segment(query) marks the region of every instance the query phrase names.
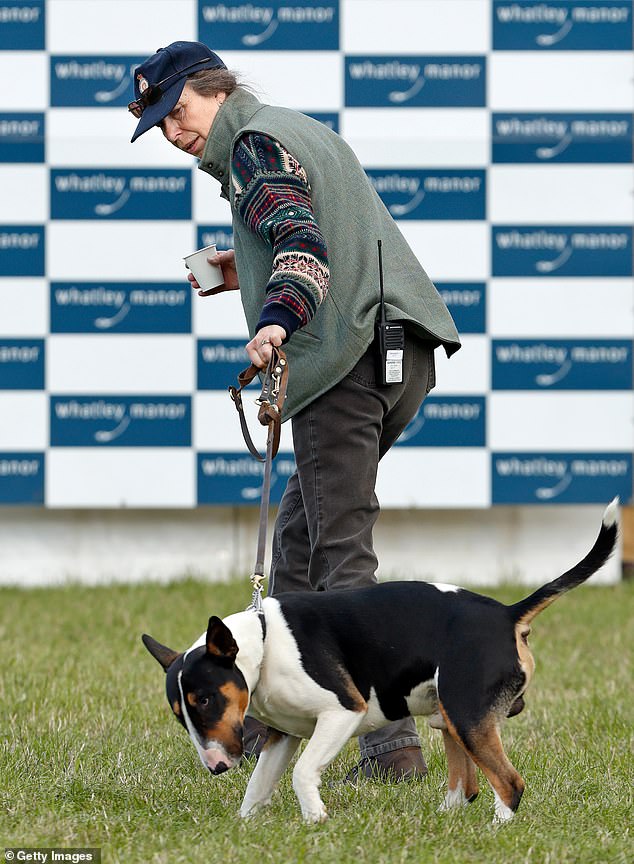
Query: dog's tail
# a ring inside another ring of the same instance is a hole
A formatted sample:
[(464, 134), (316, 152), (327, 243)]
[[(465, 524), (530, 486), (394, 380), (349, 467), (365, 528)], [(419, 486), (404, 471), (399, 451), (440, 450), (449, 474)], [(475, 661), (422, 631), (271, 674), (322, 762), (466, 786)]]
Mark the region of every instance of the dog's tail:
[(618, 533), (618, 512), (619, 498), (614, 498), (604, 511), (600, 532), (591, 550), (579, 563), (558, 578), (548, 583), (523, 600), (509, 607), (513, 621), (527, 625), (544, 609), (562, 594), (576, 587), (585, 581), (605, 564), (615, 549)]

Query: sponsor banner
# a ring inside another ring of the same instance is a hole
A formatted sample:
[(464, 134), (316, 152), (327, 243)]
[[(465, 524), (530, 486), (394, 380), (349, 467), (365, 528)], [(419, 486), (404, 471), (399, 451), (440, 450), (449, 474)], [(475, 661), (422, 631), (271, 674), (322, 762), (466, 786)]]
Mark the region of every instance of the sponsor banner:
[(447, 306), (460, 333), (486, 333), (486, 284), (482, 282), (436, 282), (436, 286), (443, 300)]
[(0, 0), (0, 50), (45, 50), (45, 0)]
[(131, 219), (154, 220), (189, 220), (192, 215), (192, 192), (191, 171), (172, 169), (140, 169), (51, 169), (51, 218), (56, 219), (77, 219), (124, 220)]
[(486, 218), (486, 189), (485, 171), (480, 169), (463, 170), (449, 169), (367, 169), (366, 173), (394, 219), (422, 220), (426, 219), (437, 220), (449, 219), (470, 220), (482, 220)]
[(548, 0), (512, 2), (505, 0), (493, 0), (493, 46), (494, 50), (559, 51), (581, 50), (590, 51), (624, 51), (632, 49), (632, 0)]
[(100, 56), (87, 55), (65, 56), (52, 55), (50, 59), (50, 103), (52, 107), (125, 107), (133, 97), (133, 70), (146, 58), (142, 56)]
[[(264, 465), (247, 454), (209, 452), (198, 454), (197, 484), (198, 490), (197, 499), (198, 505), (215, 504), (259, 504), (263, 483)], [(272, 466), (271, 481), (271, 504), (279, 503), (286, 486), (287, 480), (295, 470), (294, 454), (279, 452)]]
[(225, 250), (234, 248), (233, 230), (231, 225), (199, 225), (197, 229), (197, 248), (199, 249), (214, 244), (217, 246), (218, 250)]
[(21, 226), (17, 225), (0, 225), (0, 276), (45, 276), (45, 240), (44, 227), (36, 225)]
[[(231, 385), (236, 383), (239, 373), (249, 365), (249, 360), (245, 350), (245, 339), (199, 339), (197, 347), (197, 390), (226, 390)], [(256, 387), (259, 383), (257, 377), (251, 386)]]
[(0, 452), (0, 505), (40, 505), (44, 504), (45, 462), (45, 453), (29, 452)]
[(0, 339), (0, 390), (40, 390), (45, 388), (45, 351), (43, 339)]
[(632, 159), (633, 131), (632, 114), (620, 113), (492, 113), (492, 158), (494, 163), (630, 163)]
[(564, 277), (569, 276), (594, 277), (608, 277), (631, 276), (633, 272), (632, 251), (632, 240), (633, 230), (631, 226), (508, 226), (492, 225), (492, 276)]
[(533, 340), (492, 340), (492, 385), (494, 390), (628, 390), (632, 388), (632, 340)]
[(494, 390), (630, 390), (632, 386), (632, 341), (628, 339), (552, 339), (545, 341), (528, 339), (494, 339), (492, 343), (491, 375)]
[(339, 50), (339, 0), (269, 0), (265, 3), (246, 3), (241, 0), (225, 0), (219, 3), (208, 0), (198, 0), (198, 20), (199, 40), (219, 50), (287, 50), (296, 51)]
[(486, 58), (482, 56), (380, 56), (376, 55), (358, 56), (345, 57), (345, 106), (350, 107), (486, 107)]
[(427, 446), (434, 447), (448, 446), (484, 447), (486, 443), (486, 406), (484, 396), (427, 396), (415, 416), (402, 433), (395, 444), (402, 446), (415, 447)]
[(0, 117), (0, 163), (41, 163), (45, 161), (45, 121), (43, 113), (7, 113), (1, 112)]
[(606, 503), (618, 495), (625, 503), (632, 497), (632, 453), (504, 453), (494, 452), (491, 457), (492, 475), (492, 504), (543, 504)]
[(309, 116), (319, 121), (335, 132), (339, 134), (340, 130), (340, 117), (339, 112), (304, 112)]
[(52, 282), (50, 288), (50, 328), (52, 333), (191, 333), (191, 292), (183, 282), (168, 283), (154, 282), (150, 283), (94, 282)]
[(50, 430), (51, 446), (86, 447), (191, 447), (191, 396), (96, 396), (84, 395), (68, 397), (50, 396)]

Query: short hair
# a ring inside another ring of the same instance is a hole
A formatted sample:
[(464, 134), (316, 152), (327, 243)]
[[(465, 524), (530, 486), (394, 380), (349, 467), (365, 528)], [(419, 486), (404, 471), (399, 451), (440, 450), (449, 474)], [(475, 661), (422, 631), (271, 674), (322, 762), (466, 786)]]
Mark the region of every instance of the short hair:
[(213, 97), (219, 92), (231, 93), (239, 86), (236, 74), (228, 69), (222, 68), (216, 69), (206, 69), (196, 72), (191, 75), (187, 76), (186, 83), (188, 83), (195, 92), (202, 96)]

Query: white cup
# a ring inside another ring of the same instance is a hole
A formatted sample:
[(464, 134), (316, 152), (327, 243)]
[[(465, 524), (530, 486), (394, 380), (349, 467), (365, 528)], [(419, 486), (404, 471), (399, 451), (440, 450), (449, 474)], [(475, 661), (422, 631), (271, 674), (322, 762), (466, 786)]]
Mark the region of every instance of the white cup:
[(221, 267), (217, 265), (210, 264), (207, 259), (214, 256), (217, 252), (216, 244), (212, 244), (201, 249), (184, 257), (185, 264), (193, 274), (201, 289), (206, 290), (210, 290), (223, 284), (224, 280)]

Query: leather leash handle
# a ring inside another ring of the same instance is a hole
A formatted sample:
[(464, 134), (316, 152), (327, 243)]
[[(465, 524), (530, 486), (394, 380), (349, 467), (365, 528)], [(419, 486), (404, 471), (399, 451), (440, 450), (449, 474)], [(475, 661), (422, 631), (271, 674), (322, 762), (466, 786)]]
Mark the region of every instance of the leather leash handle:
[(288, 363), (283, 350), (272, 345), (272, 355), (266, 370), (261, 394), (257, 401), (260, 406), (258, 413), (258, 420), (262, 425), (270, 426), (269, 433), (273, 435), (270, 447), (267, 440), (267, 456), (262, 456), (255, 446), (249, 431), (242, 403), (242, 390), (249, 385), (262, 370), (253, 364), (238, 375), (239, 387), (229, 386), (229, 392), (238, 412), (243, 436), (250, 453), (260, 462), (265, 462), (270, 449), (270, 458), (275, 458), (279, 448), (282, 412), (288, 383)]

